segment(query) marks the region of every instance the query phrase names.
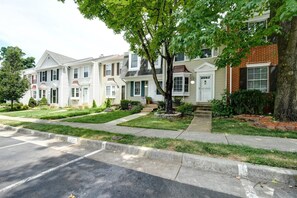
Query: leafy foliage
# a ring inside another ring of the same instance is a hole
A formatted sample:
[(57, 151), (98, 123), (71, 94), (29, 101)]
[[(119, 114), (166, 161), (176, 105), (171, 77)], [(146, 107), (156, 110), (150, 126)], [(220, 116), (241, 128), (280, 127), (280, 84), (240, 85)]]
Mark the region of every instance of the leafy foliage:
[(92, 107), (93, 108), (97, 108), (97, 105), (95, 100), (93, 100)]
[(111, 106), (111, 99), (109, 98), (107, 98), (105, 102), (105, 106), (106, 108), (110, 108)]
[(264, 108), (268, 106), (267, 94), (260, 92), (262, 91), (256, 90), (239, 90), (241, 91), (234, 92), (230, 97), (231, 101), (231, 105), (233, 109), (235, 114), (263, 114), (264, 112)]
[(39, 101), (39, 105), (47, 105), (48, 103), (47, 99), (44, 97)]
[(181, 113), (183, 115), (181, 116), (188, 115), (192, 115), (194, 110), (194, 106), (190, 103), (185, 103), (181, 105), (177, 108), (177, 111)]
[(29, 83), (27, 79), (21, 76), (21, 70), (24, 69), (23, 56), (25, 55), (22, 51), (22, 50), (17, 47), (11, 47), (3, 48), (2, 46), (0, 54), (0, 60), (3, 60), (2, 65), (0, 69), (0, 98), (6, 100), (10, 100), (11, 102), (11, 109), (13, 109), (13, 102), (19, 100), (29, 88)]
[(232, 115), (233, 111), (231, 106), (228, 100), (229, 100), (229, 97), (228, 92), (224, 91), (226, 92), (223, 94), (221, 99), (215, 99), (211, 101), (212, 107), (212, 115), (215, 117), (223, 116), (227, 116), (228, 117)]
[(31, 97), (29, 100), (28, 105), (28, 106), (32, 108), (36, 106), (37, 106), (37, 101), (35, 99)]

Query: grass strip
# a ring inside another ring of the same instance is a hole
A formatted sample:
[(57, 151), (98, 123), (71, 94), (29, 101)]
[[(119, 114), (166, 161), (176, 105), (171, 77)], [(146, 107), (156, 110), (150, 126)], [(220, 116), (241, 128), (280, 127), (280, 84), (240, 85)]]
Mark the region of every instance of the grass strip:
[(259, 128), (251, 125), (250, 123), (237, 120), (229, 118), (214, 118), (212, 121), (212, 132), (216, 133), (220, 133), (239, 134), (244, 135), (263, 136), (276, 137), (297, 139), (297, 132), (295, 131), (290, 131), (272, 130), (263, 128)]
[(40, 108), (42, 109), (35, 109), (29, 110), (17, 111), (1, 113), (1, 115), (2, 115), (14, 117), (36, 118), (48, 120), (57, 119), (59, 119), (71, 117), (83, 115), (87, 115), (93, 113), (102, 111), (103, 110), (99, 108), (81, 109), (69, 109), (65, 110), (61, 109), (44, 109)]
[(184, 130), (188, 127), (191, 122), (191, 121), (193, 118), (193, 116), (188, 116), (181, 118), (176, 118), (171, 120), (164, 118), (160, 118), (153, 115), (155, 114), (150, 113), (150, 114), (125, 122), (118, 124), (120, 126), (136, 127), (141, 128), (157, 129), (170, 130), (176, 130), (174, 131), (180, 130)]
[[(273, 150), (269, 150), (252, 148), (247, 146), (231, 145), (208, 143), (192, 141), (163, 138), (139, 137), (137, 136), (112, 133), (104, 131), (85, 129), (66, 126), (46, 124), (22, 122), (16, 121), (5, 121), (1, 120), (2, 125), (3, 124), (14, 126), (22, 126), (25, 128), (59, 134), (69, 135), (74, 136), (96, 140), (106, 141), (139, 146), (143, 146), (174, 151), (187, 153), (207, 156), (220, 158), (224, 158), (256, 164), (293, 169), (297, 170), (297, 152), (285, 152)], [(116, 136), (117, 138), (112, 138)]]
[(128, 111), (118, 110), (119, 111), (108, 112), (96, 115), (84, 116), (85, 117), (73, 118), (66, 119), (63, 121), (70, 122), (88, 123), (104, 123), (118, 119), (124, 117), (128, 116), (134, 113), (132, 111)]

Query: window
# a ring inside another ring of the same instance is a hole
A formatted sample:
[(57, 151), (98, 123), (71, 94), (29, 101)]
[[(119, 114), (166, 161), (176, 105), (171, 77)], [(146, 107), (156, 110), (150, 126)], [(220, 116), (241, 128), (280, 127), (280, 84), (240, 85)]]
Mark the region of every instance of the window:
[(189, 74), (179, 74), (178, 76), (174, 76), (173, 81), (173, 95), (176, 96), (189, 96), (189, 85), (190, 79)]
[(90, 77), (89, 76), (89, 67), (87, 66), (88, 67), (84, 67), (84, 78)]
[[(161, 94), (158, 89), (156, 89), (156, 93), (157, 95), (161, 95)], [(159, 81), (159, 85), (161, 86), (162, 89), (163, 83), (162, 81), (161, 81)]]
[(110, 76), (111, 74), (112, 65), (110, 64), (106, 64), (106, 68), (105, 73), (106, 76)]
[(266, 20), (262, 21), (250, 22), (248, 22), (247, 27), (247, 31), (251, 34), (253, 35), (256, 31), (262, 30), (266, 29)]
[(72, 98), (79, 98), (79, 88), (72, 88)]
[(46, 90), (39, 90), (39, 97), (40, 99), (44, 97), (46, 97)]
[(180, 61), (184, 61), (185, 60), (185, 56), (184, 53), (179, 53), (175, 55), (175, 60), (176, 62)]
[(52, 80), (57, 80), (57, 70), (53, 70), (52, 73), (53, 77), (52, 75)]
[(184, 83), (184, 92), (189, 92), (189, 77), (185, 77), (184, 80), (185, 80)]
[(182, 92), (183, 88), (183, 77), (174, 77), (174, 82), (173, 91), (176, 92)]
[(137, 68), (138, 66), (138, 58), (137, 54), (132, 54), (131, 57), (131, 68)]
[(115, 86), (106, 86), (106, 97), (111, 98), (115, 98), (115, 94), (116, 94), (115, 90)]
[(36, 91), (34, 91), (32, 92), (32, 96), (35, 100), (37, 95)]
[(212, 57), (212, 49), (208, 48), (203, 49), (201, 50), (202, 52), (202, 54), (200, 58), (207, 58)]
[(141, 82), (139, 81), (135, 81), (134, 84), (134, 96), (140, 96), (141, 94)]
[(47, 71), (43, 71), (45, 72), (41, 72), (41, 81), (43, 82), (47, 81)]
[(76, 79), (78, 78), (78, 68), (75, 68), (74, 70), (74, 74), (73, 78)]
[(52, 91), (52, 103), (57, 103), (57, 91), (58, 90), (54, 89)]
[(268, 67), (254, 67), (252, 68), (247, 68), (247, 89), (252, 90), (259, 90), (263, 92), (267, 92), (268, 90)]

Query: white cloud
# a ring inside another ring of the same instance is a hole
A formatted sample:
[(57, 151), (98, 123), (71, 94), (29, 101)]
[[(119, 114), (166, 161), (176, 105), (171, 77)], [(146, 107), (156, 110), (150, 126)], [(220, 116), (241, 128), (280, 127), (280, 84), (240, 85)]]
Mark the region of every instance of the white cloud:
[(55, 0), (1, 0), (0, 5), (0, 43), (7, 43), (13, 46), (19, 46), (28, 56), (33, 56), (38, 60), (46, 49), (75, 58), (96, 57), (102, 54), (122, 54), (129, 49), (129, 45), (123, 40), (122, 35), (115, 35), (112, 30), (108, 29), (103, 22), (97, 20), (90, 20), (83, 18), (72, 0), (67, 0), (64, 4)]

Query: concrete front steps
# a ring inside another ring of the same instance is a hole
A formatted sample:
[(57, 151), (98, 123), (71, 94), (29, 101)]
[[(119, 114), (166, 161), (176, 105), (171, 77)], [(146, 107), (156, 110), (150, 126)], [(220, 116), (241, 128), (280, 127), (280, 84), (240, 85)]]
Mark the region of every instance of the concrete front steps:
[(198, 117), (204, 117), (208, 118), (212, 116), (211, 108), (211, 104), (209, 103), (197, 103), (195, 112), (194, 113), (195, 116)]
[(146, 104), (144, 108), (143, 108), (141, 112), (151, 112), (155, 109), (159, 107), (158, 106), (157, 104)]

